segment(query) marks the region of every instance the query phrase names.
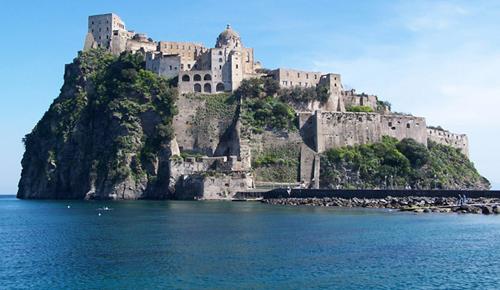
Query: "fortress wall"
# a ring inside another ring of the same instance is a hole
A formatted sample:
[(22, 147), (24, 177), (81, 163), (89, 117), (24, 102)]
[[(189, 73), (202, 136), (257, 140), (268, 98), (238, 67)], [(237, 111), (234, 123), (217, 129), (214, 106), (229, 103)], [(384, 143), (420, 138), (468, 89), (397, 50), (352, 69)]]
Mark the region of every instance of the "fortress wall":
[(126, 43), (126, 49), (127, 51), (136, 52), (142, 49), (146, 52), (149, 52), (156, 51), (157, 46), (156, 42), (150, 42), (140, 41), (132, 39), (128, 39)]
[(407, 138), (411, 138), (422, 144), (427, 144), (427, 133), (425, 119), (420, 117), (393, 115), (382, 115), (375, 113), (363, 113), (321, 112), (317, 111), (315, 115), (317, 135), (316, 138), (316, 151), (320, 153), (332, 148), (377, 142), (381, 140), (383, 136), (390, 136), (400, 140)]
[(164, 55), (160, 54), (148, 53), (146, 56), (146, 69), (167, 78), (171, 78), (175, 77), (179, 75), (181, 61), (179, 55)]
[(422, 144), (427, 145), (427, 129), (425, 118), (421, 117), (410, 116), (402, 115), (381, 115), (381, 134), (393, 137), (399, 140), (406, 138), (411, 138)]
[(360, 106), (367, 106), (371, 108), (375, 111), (377, 108), (377, 103), (378, 99), (377, 96), (373, 95), (360, 94), (356, 94), (350, 91), (346, 92), (343, 92), (342, 94), (344, 101), (345, 107)]
[(464, 155), (469, 156), (469, 146), (468, 139), (467, 135), (463, 134), (458, 134), (452, 133), (446, 130), (442, 130), (430, 128), (427, 128), (427, 135), (430, 140), (440, 144), (447, 145), (459, 149)]
[(192, 61), (196, 59), (200, 54), (206, 50), (204, 46), (200, 44), (188, 42), (178, 42), (164, 41), (160, 41), (158, 45), (159, 51), (165, 54), (180, 55), (183, 59)]
[(206, 107), (207, 102), (206, 98), (217, 97), (213, 95), (211, 96), (187, 94), (180, 94), (176, 103), (178, 109), (178, 113), (173, 120), (173, 128), (180, 151), (190, 151), (195, 152), (209, 156), (213, 156), (220, 143), (224, 141), (222, 137), (234, 125), (233, 122), (235, 111), (228, 115), (221, 115), (214, 112), (207, 112)]
[(381, 122), (379, 114), (371, 113), (352, 113), (330, 112), (317, 112), (316, 116), (318, 125), (317, 144), (317, 152), (322, 152), (329, 149), (338, 147), (377, 142), (381, 140), (382, 134), (380, 123)]
[(306, 87), (312, 87), (316, 86), (319, 82), (322, 74), (321, 72), (314, 72), (302, 71), (290, 69), (278, 68), (278, 69), (271, 71), (270, 74), (275, 80), (279, 82), (280, 86), (286, 88), (290, 88), (295, 86)]

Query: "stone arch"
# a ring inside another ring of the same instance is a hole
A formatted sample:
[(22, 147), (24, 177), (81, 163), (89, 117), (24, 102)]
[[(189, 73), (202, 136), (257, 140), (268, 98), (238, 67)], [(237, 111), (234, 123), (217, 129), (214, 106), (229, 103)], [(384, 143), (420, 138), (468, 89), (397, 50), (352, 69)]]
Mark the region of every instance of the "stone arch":
[(205, 83), (203, 89), (204, 92), (207, 93), (211, 93), (211, 84), (209, 83)]
[(186, 74), (182, 76), (182, 81), (185, 82), (189, 82), (190, 80), (190, 79), (189, 75), (186, 75)]
[(216, 91), (218, 92), (222, 92), (226, 89), (225, 88), (223, 83), (218, 83), (216, 86)]
[(199, 83), (196, 83), (196, 85), (195, 83), (193, 87), (194, 91), (195, 92), (201, 92), (201, 85)]
[(205, 74), (204, 76), (204, 80), (207, 81), (212, 80), (212, 78), (210, 74)]
[(193, 80), (196, 81), (201, 81), (201, 76), (198, 74), (196, 74), (193, 76)]

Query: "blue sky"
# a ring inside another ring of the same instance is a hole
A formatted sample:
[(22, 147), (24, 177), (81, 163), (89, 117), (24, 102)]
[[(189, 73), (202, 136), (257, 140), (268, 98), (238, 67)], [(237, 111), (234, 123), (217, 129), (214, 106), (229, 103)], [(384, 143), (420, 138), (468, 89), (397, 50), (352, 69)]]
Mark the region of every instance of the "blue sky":
[(0, 116), (0, 193), (16, 193), (20, 171), (20, 162), (23, 152), (22, 137), (31, 130), (58, 94), (63, 80), (64, 64), (69, 63), (82, 47), (86, 31), (88, 15), (115, 12), (125, 21), (128, 29), (146, 33), (156, 40), (196, 41), (212, 47), (219, 32), (229, 23), (241, 34), (244, 45), (255, 48), (255, 55), (267, 68), (284, 67), (340, 73), (345, 86), (376, 95), (393, 103), (393, 109), (426, 117), (428, 124), (442, 126), (456, 132), (469, 134), (471, 157), (480, 172), (500, 188), (500, 155), (497, 148), (500, 143), (500, 80), (500, 1), (271, 1), (171, 1), (116, 1), (3, 1), (1, 7), (0, 24), (3, 30), (0, 60), (1, 97)]

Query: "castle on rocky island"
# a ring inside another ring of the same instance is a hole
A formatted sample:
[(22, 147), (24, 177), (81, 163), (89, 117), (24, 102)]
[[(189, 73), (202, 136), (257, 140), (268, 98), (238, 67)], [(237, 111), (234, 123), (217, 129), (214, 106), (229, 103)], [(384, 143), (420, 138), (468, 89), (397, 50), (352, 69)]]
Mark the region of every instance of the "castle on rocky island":
[[(176, 138), (172, 142), (172, 155), (185, 151), (201, 153), (204, 157), (171, 162), (171, 179), (182, 187), (201, 192), (197, 197), (210, 198), (231, 197), (235, 192), (255, 188), (256, 180), (252, 172), (251, 155), (263, 151), (266, 147), (294, 143), (300, 150), (297, 181), (312, 187), (318, 187), (320, 154), (331, 148), (377, 142), (384, 136), (390, 136), (399, 140), (411, 138), (425, 145), (428, 140), (455, 147), (468, 156), (468, 140), (466, 135), (452, 133), (440, 128), (428, 127), (425, 118), (391, 112), (387, 106), (380, 110), (380, 103), (376, 95), (359, 94), (354, 90), (343, 90), (340, 74), (303, 71), (283, 68), (265, 69), (254, 57), (254, 49), (245, 47), (239, 34), (229, 25), (218, 36), (212, 49), (198, 43), (167, 41), (156, 41), (143, 34), (127, 30), (123, 21), (116, 14), (89, 15), (88, 30), (83, 49), (104, 48), (117, 55), (125, 51), (144, 54), (146, 69), (166, 78), (176, 80), (179, 93), (177, 105), (179, 112), (173, 123)], [(216, 120), (205, 120), (208, 124), (204, 130), (195, 129), (194, 117), (204, 105), (204, 100), (193, 101), (192, 96), (233, 92), (239, 88), (243, 80), (254, 78), (272, 78), (283, 88), (307, 88), (323, 86), (328, 90), (327, 102), (310, 101), (304, 106), (295, 108), (299, 122), (299, 132), (282, 135), (269, 132), (250, 137), (242, 132), (239, 118), (225, 128), (221, 128), (221, 122)], [(373, 112), (353, 112), (348, 109), (357, 106), (369, 107)], [(224, 174), (216, 176), (206, 176), (205, 171), (215, 168)]]

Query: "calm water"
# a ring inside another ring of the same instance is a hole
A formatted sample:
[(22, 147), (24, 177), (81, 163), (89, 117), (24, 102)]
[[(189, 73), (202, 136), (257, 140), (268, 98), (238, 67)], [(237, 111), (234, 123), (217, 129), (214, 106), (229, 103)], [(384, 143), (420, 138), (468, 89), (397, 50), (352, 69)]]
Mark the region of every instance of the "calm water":
[[(376, 210), (347, 210), (324, 208), (271, 206), (258, 203), (150, 201), (113, 202), (43, 201), (22, 201), (11, 198), (0, 198), (0, 288), (72, 289), (81, 288), (131, 289), (160, 288), (174, 288), (191, 289), (203, 288), (222, 289), (246, 288), (261, 289), (338, 288), (344, 289), (443, 288), (500, 288), (500, 216), (453, 215), (437, 214), (417, 215)], [(108, 206), (114, 209), (98, 215), (98, 207)]]

